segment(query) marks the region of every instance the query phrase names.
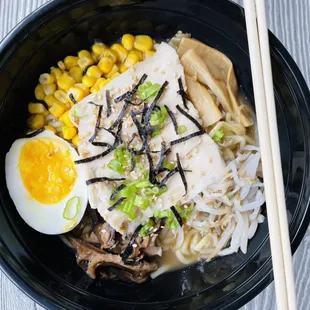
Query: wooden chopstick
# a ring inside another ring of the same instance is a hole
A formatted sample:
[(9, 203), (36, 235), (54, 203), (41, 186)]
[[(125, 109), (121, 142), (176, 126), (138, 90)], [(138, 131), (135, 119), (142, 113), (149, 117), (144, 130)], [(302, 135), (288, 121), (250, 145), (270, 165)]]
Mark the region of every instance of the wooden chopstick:
[(265, 11), (264, 0), (244, 0), (245, 13), (246, 19), (253, 82), (258, 129), (261, 152), (264, 179), (270, 241), (278, 309), (283, 309), (296, 310), (296, 302), (292, 264), (288, 227), (284, 194), (281, 161), (279, 146), (277, 123), (273, 87), (268, 35)]

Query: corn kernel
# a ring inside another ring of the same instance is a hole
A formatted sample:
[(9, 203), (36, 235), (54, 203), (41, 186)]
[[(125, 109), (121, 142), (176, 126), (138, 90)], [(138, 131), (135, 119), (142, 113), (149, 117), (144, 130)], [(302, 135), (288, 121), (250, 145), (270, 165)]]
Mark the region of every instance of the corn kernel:
[(85, 96), (85, 93), (82, 88), (75, 86), (74, 86), (69, 89), (68, 93), (69, 97), (71, 94), (77, 103), (78, 102), (82, 100)]
[(29, 123), (30, 128), (34, 130), (39, 129), (43, 127), (45, 123), (45, 117), (43, 115), (39, 114), (35, 115), (34, 115), (30, 118)]
[(59, 121), (63, 122), (66, 126), (70, 127), (74, 127), (74, 125), (71, 120), (69, 116), (69, 111), (66, 112), (59, 117)]
[(50, 84), (54, 83), (55, 79), (53, 75), (46, 73), (42, 74), (41, 74), (39, 78), (39, 83), (44, 85), (49, 84)]
[(92, 47), (92, 51), (96, 54), (100, 56), (103, 54), (104, 50), (108, 49), (107, 48), (107, 47), (104, 43), (98, 42), (99, 43), (95, 43)]
[(145, 51), (144, 54), (144, 59), (152, 56), (156, 53), (155, 52), (154, 50), (147, 50), (149, 51)]
[(100, 56), (93, 52), (91, 54), (93, 59), (95, 63), (98, 63), (100, 59)]
[(119, 72), (122, 73), (128, 70), (128, 68), (125, 64), (121, 64), (119, 67)]
[(90, 57), (83, 57), (78, 60), (78, 64), (81, 69), (83, 70), (92, 65), (95, 63), (93, 59), (90, 54)]
[(91, 58), (91, 53), (87, 50), (82, 50), (78, 53), (78, 57), (81, 58), (87, 57)]
[(71, 87), (76, 83), (75, 79), (67, 73), (65, 72), (58, 78), (57, 83), (57, 84), (60, 89), (67, 90)]
[(95, 93), (97, 92), (103, 87), (110, 81), (110, 79), (100, 78), (96, 81), (96, 82), (91, 88), (91, 90), (90, 88), (91, 93)]
[(118, 57), (117, 53), (114, 50), (110, 49), (106, 49), (103, 54), (102, 57), (110, 58), (113, 62), (114, 64), (117, 61)]
[(134, 46), (136, 49), (141, 51), (144, 52), (148, 50), (152, 50), (153, 46), (153, 41), (151, 37), (146, 35), (137, 35), (135, 38)]
[(114, 63), (110, 58), (104, 57), (102, 58), (101, 58), (98, 64), (98, 66), (103, 73), (106, 74), (110, 72), (111, 71), (114, 64)]
[(87, 87), (82, 83), (76, 83), (74, 86), (81, 88), (84, 92), (86, 97), (87, 96), (88, 96), (90, 92), (89, 87)]
[(92, 77), (96, 79), (100, 78), (102, 74), (102, 71), (98, 68), (99, 67), (94, 65), (94, 66), (89, 67), (87, 70), (86, 75), (90, 77)]
[(46, 99), (44, 99), (48, 106), (49, 107), (50, 107), (59, 101), (52, 95), (49, 95), (44, 98)]
[(56, 133), (56, 129), (54, 127), (50, 126), (44, 126), (45, 130), (49, 130), (53, 132), (55, 135)]
[(135, 38), (133, 35), (129, 34), (126, 34), (122, 36), (122, 41), (121, 39), (122, 45), (123, 45), (125, 49), (129, 51), (133, 49)]
[(138, 57), (140, 62), (141, 61), (144, 59), (144, 55), (143, 52), (142, 52), (138, 50), (132, 50), (130, 53), (136, 54)]
[(73, 127), (63, 126), (62, 128), (62, 132), (64, 139), (69, 140), (71, 140), (77, 133), (77, 131), (75, 127)]
[(62, 71), (66, 70), (66, 67), (63, 61), (58, 61), (57, 66), (58, 64), (59, 69), (64, 70)]
[(128, 68), (133, 66), (137, 63), (139, 62), (139, 58), (137, 54), (133, 53), (132, 54), (132, 50), (128, 55), (127, 59), (126, 59), (124, 64), (125, 64), (127, 68), (128, 66)]
[(108, 74), (105, 75), (106, 78), (110, 78), (116, 73), (119, 71), (119, 67), (115, 64), (114, 64), (111, 70)]
[(111, 79), (113, 79), (120, 75), (120, 73), (119, 72), (115, 72), (110, 78)]
[(65, 110), (65, 105), (59, 101), (55, 102), (49, 109), (49, 111), (54, 117), (58, 118), (64, 113), (66, 109)]
[(35, 89), (35, 96), (37, 100), (44, 100), (45, 96), (43, 88), (43, 85), (42, 84), (38, 84)]
[(81, 140), (81, 139), (77, 133), (72, 139), (72, 143), (76, 146), (78, 146), (78, 145)]
[(73, 56), (68, 56), (64, 59), (64, 63), (67, 69), (68, 70), (69, 70), (75, 66), (77, 66), (78, 58), (79, 57)]
[(58, 68), (52, 67), (50, 72), (54, 77), (56, 81), (62, 74), (62, 70), (61, 70)]
[(111, 50), (115, 51), (117, 54), (117, 60), (122, 63), (124, 62), (128, 54), (127, 50), (121, 45), (116, 43), (111, 46)]
[(69, 74), (74, 78), (76, 82), (80, 83), (82, 81), (82, 77), (83, 73), (81, 68), (79, 66), (75, 66), (70, 69)]
[(68, 103), (67, 97), (67, 93), (62, 90), (56, 90), (54, 94), (54, 97), (61, 102), (65, 104)]
[(111, 80), (112, 79), (104, 79), (106, 80), (101, 80), (98, 85), (99, 86), (99, 90), (108, 84)]
[(87, 76), (83, 76), (82, 81), (83, 85), (84, 85), (89, 88), (93, 86), (95, 84), (96, 80), (94, 77)]
[(47, 96), (49, 95), (53, 95), (55, 92), (57, 88), (57, 85), (54, 83), (50, 84), (44, 84), (43, 87), (44, 94)]
[(32, 114), (44, 114), (45, 111), (46, 113), (46, 109), (44, 105), (40, 103), (29, 103), (28, 106), (28, 111)]

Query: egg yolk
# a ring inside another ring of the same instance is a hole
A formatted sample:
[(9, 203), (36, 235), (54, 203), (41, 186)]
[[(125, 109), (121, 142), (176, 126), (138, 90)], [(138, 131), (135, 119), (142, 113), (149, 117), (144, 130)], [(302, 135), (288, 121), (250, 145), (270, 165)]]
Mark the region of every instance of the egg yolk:
[(41, 203), (48, 204), (55, 204), (61, 201), (70, 193), (74, 186), (77, 177), (77, 173), (72, 155), (67, 145), (59, 140), (51, 138), (42, 138), (32, 140), (24, 144), (21, 150), (19, 161), (19, 167), (23, 183), (26, 188), (32, 197)]

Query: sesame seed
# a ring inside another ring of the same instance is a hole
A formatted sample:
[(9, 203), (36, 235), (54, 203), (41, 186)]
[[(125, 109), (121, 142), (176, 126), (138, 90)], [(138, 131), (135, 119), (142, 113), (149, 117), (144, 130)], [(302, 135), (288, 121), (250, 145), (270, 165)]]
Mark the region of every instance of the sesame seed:
[(133, 244), (132, 247), (135, 248), (137, 247), (137, 244)]

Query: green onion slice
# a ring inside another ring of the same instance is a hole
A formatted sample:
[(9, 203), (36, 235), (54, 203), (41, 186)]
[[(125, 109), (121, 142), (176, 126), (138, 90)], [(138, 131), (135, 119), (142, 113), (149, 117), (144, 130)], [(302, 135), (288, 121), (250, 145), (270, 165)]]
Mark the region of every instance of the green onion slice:
[(224, 137), (224, 132), (221, 130), (217, 130), (214, 134), (212, 138), (215, 142), (221, 142)]
[(146, 82), (138, 87), (138, 89), (137, 93), (140, 99), (142, 100), (146, 100), (146, 99), (154, 96), (157, 94), (161, 87), (161, 85), (157, 84), (153, 84), (150, 82)]
[(114, 159), (113, 159), (108, 163), (107, 167), (112, 170), (120, 174), (123, 174), (125, 170), (122, 164), (118, 161)]
[(67, 220), (72, 220), (76, 217), (79, 212), (80, 203), (80, 199), (78, 196), (74, 196), (74, 197), (67, 201), (66, 206), (63, 212), (63, 218), (65, 218)]
[(185, 125), (182, 125), (178, 126), (178, 135), (180, 135), (186, 132), (187, 131), (187, 127)]

